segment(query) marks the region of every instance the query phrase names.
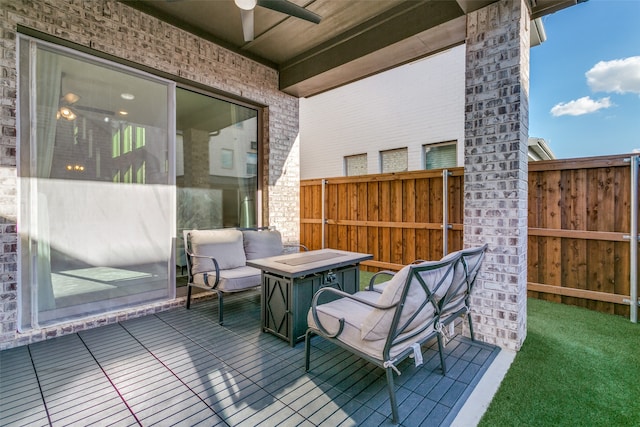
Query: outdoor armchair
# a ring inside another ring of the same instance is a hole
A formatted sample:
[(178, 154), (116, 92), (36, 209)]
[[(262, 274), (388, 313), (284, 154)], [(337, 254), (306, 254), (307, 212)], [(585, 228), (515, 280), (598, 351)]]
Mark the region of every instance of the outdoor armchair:
[(192, 290), (193, 286), (215, 292), (218, 298), (219, 323), (223, 325), (223, 294), (241, 291), (261, 286), (261, 270), (246, 265), (247, 259), (255, 259), (281, 255), (284, 251), (281, 235), (277, 230), (267, 228), (243, 229), (227, 228), (229, 229), (195, 230), (185, 230), (183, 234), (188, 277), (187, 284), (187, 295), (186, 308), (190, 309)]
[[(441, 336), (435, 328), (437, 321), (440, 307), (439, 303), (451, 286), (459, 256), (442, 261), (413, 264), (404, 267), (387, 282), (381, 293), (374, 291), (361, 291), (351, 295), (332, 288), (322, 288), (315, 294), (308, 315), (308, 328), (305, 338), (305, 370), (310, 370), (310, 359), (311, 337), (316, 334), (342, 347), (385, 370), (394, 424), (398, 422), (398, 411), (393, 378), (393, 371), (399, 373), (398, 364), (411, 355), (421, 360), (422, 354), (421, 345), (437, 336), (442, 369), (445, 374), (444, 356)], [(323, 292), (342, 297), (325, 304), (317, 304)]]

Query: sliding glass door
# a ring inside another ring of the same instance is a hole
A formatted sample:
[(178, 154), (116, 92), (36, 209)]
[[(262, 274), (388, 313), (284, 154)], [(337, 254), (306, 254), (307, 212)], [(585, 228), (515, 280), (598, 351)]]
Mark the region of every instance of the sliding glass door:
[(19, 221), (20, 325), (24, 328), (41, 326), (94, 313), (102, 313), (149, 301), (173, 298), (175, 294), (173, 239), (175, 235), (175, 160), (174, 83), (112, 63), (21, 36), (19, 40), (19, 104), (20, 118), (19, 175), (20, 206)]

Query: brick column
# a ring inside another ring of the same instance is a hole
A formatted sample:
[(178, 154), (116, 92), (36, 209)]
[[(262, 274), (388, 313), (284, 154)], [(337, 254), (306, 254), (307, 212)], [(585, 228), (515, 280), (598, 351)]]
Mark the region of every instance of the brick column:
[(472, 298), (473, 304), (472, 316), (476, 338), (508, 349), (519, 350), (526, 336), (527, 232), (527, 165), (529, 65), (529, 12), (525, 0), (503, 0), (467, 15), (465, 123), (465, 170), (464, 243), (467, 247), (489, 242), (489, 251), (486, 257)]

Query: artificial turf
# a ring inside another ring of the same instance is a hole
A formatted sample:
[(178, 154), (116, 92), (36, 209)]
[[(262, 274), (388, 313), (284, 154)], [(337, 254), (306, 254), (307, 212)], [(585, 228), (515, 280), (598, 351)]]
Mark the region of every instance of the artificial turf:
[(640, 325), (631, 323), (628, 318), (596, 312), (581, 308), (533, 299), (528, 299), (528, 327), (526, 340), (517, 355), (480, 423), (481, 427), (500, 426), (640, 426)]

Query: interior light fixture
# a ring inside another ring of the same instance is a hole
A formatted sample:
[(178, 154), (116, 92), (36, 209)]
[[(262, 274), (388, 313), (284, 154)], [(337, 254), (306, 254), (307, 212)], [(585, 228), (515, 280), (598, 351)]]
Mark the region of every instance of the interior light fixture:
[(128, 93), (121, 93), (120, 97), (125, 100), (131, 100), (135, 99), (135, 98), (134, 94)]
[(123, 116), (129, 115), (128, 114), (128, 112), (124, 110), (120, 110), (122, 111), (118, 111), (118, 115), (119, 114)]
[(73, 104), (77, 102), (80, 98), (79, 96), (71, 92), (69, 92), (65, 94), (62, 99), (67, 103), (69, 104)]
[(257, 0), (234, 0), (235, 3), (237, 7), (243, 10), (248, 10), (246, 11), (252, 10), (256, 7), (257, 3)]
[(59, 109), (58, 113), (60, 117), (64, 118), (69, 121), (74, 120), (78, 117), (77, 116), (73, 111), (71, 108), (64, 106)]

